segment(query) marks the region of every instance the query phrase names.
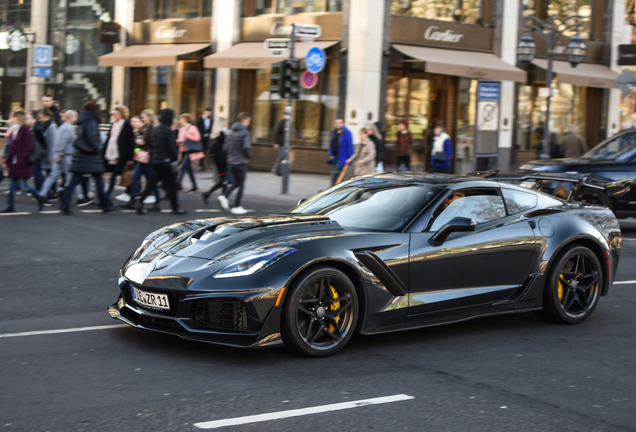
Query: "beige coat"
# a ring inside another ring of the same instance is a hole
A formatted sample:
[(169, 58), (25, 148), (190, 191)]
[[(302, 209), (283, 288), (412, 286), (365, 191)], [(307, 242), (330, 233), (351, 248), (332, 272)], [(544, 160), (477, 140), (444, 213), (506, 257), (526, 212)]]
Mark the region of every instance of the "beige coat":
[(376, 150), (374, 142), (371, 139), (367, 138), (364, 142), (359, 144), (352, 159), (354, 164), (354, 175), (356, 176), (375, 173), (376, 163)]

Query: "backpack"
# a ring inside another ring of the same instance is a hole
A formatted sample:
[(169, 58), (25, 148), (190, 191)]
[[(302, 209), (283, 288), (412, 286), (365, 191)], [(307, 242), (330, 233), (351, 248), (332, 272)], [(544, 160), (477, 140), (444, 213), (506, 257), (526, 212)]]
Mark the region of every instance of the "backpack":
[(41, 141), (34, 136), (33, 143), (33, 148), (27, 157), (27, 160), (30, 165), (33, 165), (41, 161), (45, 158), (47, 154), (47, 148), (43, 145)]

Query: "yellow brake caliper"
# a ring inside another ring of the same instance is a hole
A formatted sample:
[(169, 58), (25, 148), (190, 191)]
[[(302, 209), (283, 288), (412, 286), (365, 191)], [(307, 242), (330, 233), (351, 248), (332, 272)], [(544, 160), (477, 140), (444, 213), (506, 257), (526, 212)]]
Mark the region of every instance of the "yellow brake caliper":
[[(335, 311), (339, 309), (340, 307), (340, 303), (341, 302), (337, 301), (333, 303), (332, 303), (330, 307), (330, 310)], [(337, 300), (339, 296), (333, 286), (329, 285), (332, 293), (332, 299)], [(335, 331), (335, 327), (332, 322), (329, 325), (329, 332), (331, 332)], [(335, 317), (336, 324), (340, 320), (340, 316), (339, 315)]]
[(557, 292), (559, 301), (562, 301), (563, 299), (564, 293), (562, 280), (564, 276), (563, 274), (560, 274), (558, 284), (558, 290)]

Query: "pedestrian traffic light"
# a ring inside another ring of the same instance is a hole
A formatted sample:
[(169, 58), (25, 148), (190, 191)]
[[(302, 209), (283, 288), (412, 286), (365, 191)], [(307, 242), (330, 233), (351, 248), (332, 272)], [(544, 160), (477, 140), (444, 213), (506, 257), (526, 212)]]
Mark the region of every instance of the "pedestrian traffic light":
[(295, 59), (286, 61), (283, 69), (284, 79), (284, 97), (288, 97), (294, 99), (298, 99), (300, 94), (300, 59)]
[(278, 94), (283, 97), (284, 86), (284, 82), (285, 74), (284, 73), (286, 60), (281, 61), (272, 64), (271, 68), (270, 77), (270, 92)]

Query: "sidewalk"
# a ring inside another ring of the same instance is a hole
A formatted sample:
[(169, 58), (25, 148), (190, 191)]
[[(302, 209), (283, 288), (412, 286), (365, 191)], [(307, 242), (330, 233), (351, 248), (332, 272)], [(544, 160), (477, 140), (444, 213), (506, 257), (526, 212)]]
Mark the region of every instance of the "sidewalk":
[[(329, 175), (311, 174), (293, 173), (289, 173), (288, 194), (282, 194), (282, 183), (283, 177), (275, 175), (271, 172), (261, 171), (249, 171), (247, 175), (244, 194), (244, 198), (257, 198), (271, 200), (287, 204), (294, 205), (301, 199), (310, 197), (320, 191), (329, 187), (331, 184)], [(198, 193), (202, 193), (208, 190), (216, 181), (216, 177), (214, 171), (209, 170), (205, 171), (199, 171), (195, 173), (198, 185)], [(191, 186), (187, 175), (183, 181), (186, 190)], [(218, 196), (218, 191), (214, 191), (214, 196)]]

